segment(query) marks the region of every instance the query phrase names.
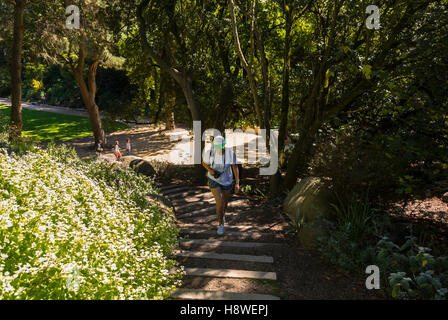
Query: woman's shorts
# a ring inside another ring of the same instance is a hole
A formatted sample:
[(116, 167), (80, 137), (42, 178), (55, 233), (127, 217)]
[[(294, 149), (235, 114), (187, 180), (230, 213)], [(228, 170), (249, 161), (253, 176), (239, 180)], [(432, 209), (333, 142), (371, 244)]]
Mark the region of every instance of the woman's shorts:
[(208, 179), (208, 184), (211, 189), (219, 187), (223, 190), (229, 191), (227, 190), (232, 190), (232, 184), (225, 186), (224, 186), (213, 180), (209, 178)]

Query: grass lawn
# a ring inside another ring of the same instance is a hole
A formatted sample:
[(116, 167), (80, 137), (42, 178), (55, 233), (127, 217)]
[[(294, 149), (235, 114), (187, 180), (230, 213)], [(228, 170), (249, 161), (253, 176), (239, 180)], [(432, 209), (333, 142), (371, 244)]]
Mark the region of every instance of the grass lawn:
[[(93, 135), (89, 119), (86, 117), (71, 115), (67, 115), (48, 112), (25, 109), (22, 110), (23, 121), (23, 135), (43, 142), (54, 141), (65, 141), (88, 137)], [(103, 127), (106, 133), (127, 129), (129, 127), (124, 124), (116, 122), (103, 120)], [(9, 123), (10, 115), (10, 106), (0, 105), (0, 122), (5, 122)]]

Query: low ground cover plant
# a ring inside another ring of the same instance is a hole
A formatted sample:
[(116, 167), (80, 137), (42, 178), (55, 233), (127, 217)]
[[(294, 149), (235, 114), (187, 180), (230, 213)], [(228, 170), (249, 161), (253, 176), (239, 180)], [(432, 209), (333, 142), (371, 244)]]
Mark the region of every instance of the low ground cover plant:
[(178, 231), (171, 216), (164, 213), (156, 205), (145, 200), (145, 194), (154, 191), (151, 180), (130, 170), (113, 170), (102, 164), (82, 161), (77, 158), (73, 150), (55, 148), (51, 145), (48, 150), (36, 149), (20, 154), (15, 153), (6, 147), (0, 148), (0, 299), (167, 299), (171, 290), (179, 286), (182, 272), (175, 261), (169, 258), (171, 248), (176, 245)]
[(363, 197), (354, 196), (348, 199), (338, 198), (339, 202), (333, 205), (334, 214), (324, 226), (326, 226), (326, 236), (322, 237), (317, 241), (317, 245), (323, 256), (346, 272), (363, 274), (367, 265), (377, 265), (380, 269), (382, 281), (382, 291), (385, 296), (397, 299), (448, 299), (448, 257), (443, 255), (437, 256), (433, 255), (431, 248), (420, 245), (417, 241), (416, 237), (411, 234), (400, 241), (390, 239), (398, 231), (398, 227), (388, 215), (370, 204), (367, 195)]

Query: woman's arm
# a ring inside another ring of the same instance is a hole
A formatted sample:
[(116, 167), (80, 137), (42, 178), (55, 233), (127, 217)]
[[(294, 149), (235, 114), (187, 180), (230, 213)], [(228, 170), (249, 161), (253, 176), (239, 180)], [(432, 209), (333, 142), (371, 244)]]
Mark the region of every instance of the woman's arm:
[(203, 161), (202, 160), (202, 164), (204, 167), (210, 174), (211, 175), (213, 176), (215, 172), (214, 171), (208, 164)]
[(232, 167), (235, 178), (235, 193), (238, 193), (240, 188), (239, 181), (239, 170), (238, 165), (234, 164), (232, 164)]

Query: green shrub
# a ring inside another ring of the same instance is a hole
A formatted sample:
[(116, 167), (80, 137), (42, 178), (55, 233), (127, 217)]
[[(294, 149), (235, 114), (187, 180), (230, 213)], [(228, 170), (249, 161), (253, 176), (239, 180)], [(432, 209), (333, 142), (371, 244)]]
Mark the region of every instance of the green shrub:
[(65, 101), (69, 100), (71, 95), (71, 92), (65, 88), (62, 84), (57, 84), (56, 86), (49, 88), (47, 92), (49, 100), (49, 104), (54, 105), (60, 105)]
[(10, 143), (9, 138), (9, 119), (4, 119), (0, 118), (0, 148), (4, 148), (14, 153), (21, 154), (25, 153), (29, 151), (33, 151), (35, 147), (35, 140), (31, 138), (27, 137), (19, 137)]
[(337, 265), (343, 270), (347, 272), (363, 274), (367, 265), (377, 265), (381, 271), (384, 293), (394, 298), (401, 299), (446, 299), (448, 295), (448, 257), (442, 256), (436, 258), (429, 253), (432, 249), (419, 246), (415, 237), (407, 237), (405, 243), (400, 246), (391, 241), (385, 234), (394, 234), (393, 222), (389, 216), (371, 207), (366, 196), (362, 201), (353, 196), (345, 200), (338, 196), (339, 201), (338, 205), (333, 205), (335, 213), (325, 225), (327, 237), (319, 238), (317, 244), (320, 252), (332, 263)]
[(169, 296), (169, 292), (179, 285), (181, 272), (175, 261), (167, 258), (177, 241), (177, 230), (171, 217), (166, 215), (155, 205), (144, 200), (146, 192), (153, 192), (152, 181), (129, 170), (112, 170), (101, 164), (80, 161), (72, 150), (49, 147), (48, 151), (38, 150), (19, 156), (0, 150), (0, 299), (161, 299)]
[(443, 256), (435, 258), (429, 253), (432, 249), (418, 246), (415, 242), (415, 238), (409, 236), (405, 243), (400, 247), (385, 237), (378, 242), (377, 247), (377, 263), (383, 274), (387, 276), (387, 280), (390, 287), (388, 291), (393, 298), (408, 299), (444, 299), (448, 298), (448, 257)]
[(335, 193), (335, 197), (337, 200), (337, 204), (330, 204), (334, 210), (336, 223), (344, 228), (348, 235), (350, 240), (359, 242), (369, 235), (369, 232), (372, 227), (372, 222), (375, 210), (372, 209), (370, 205), (368, 191), (364, 196), (360, 198), (354, 194), (350, 197), (346, 199)]

